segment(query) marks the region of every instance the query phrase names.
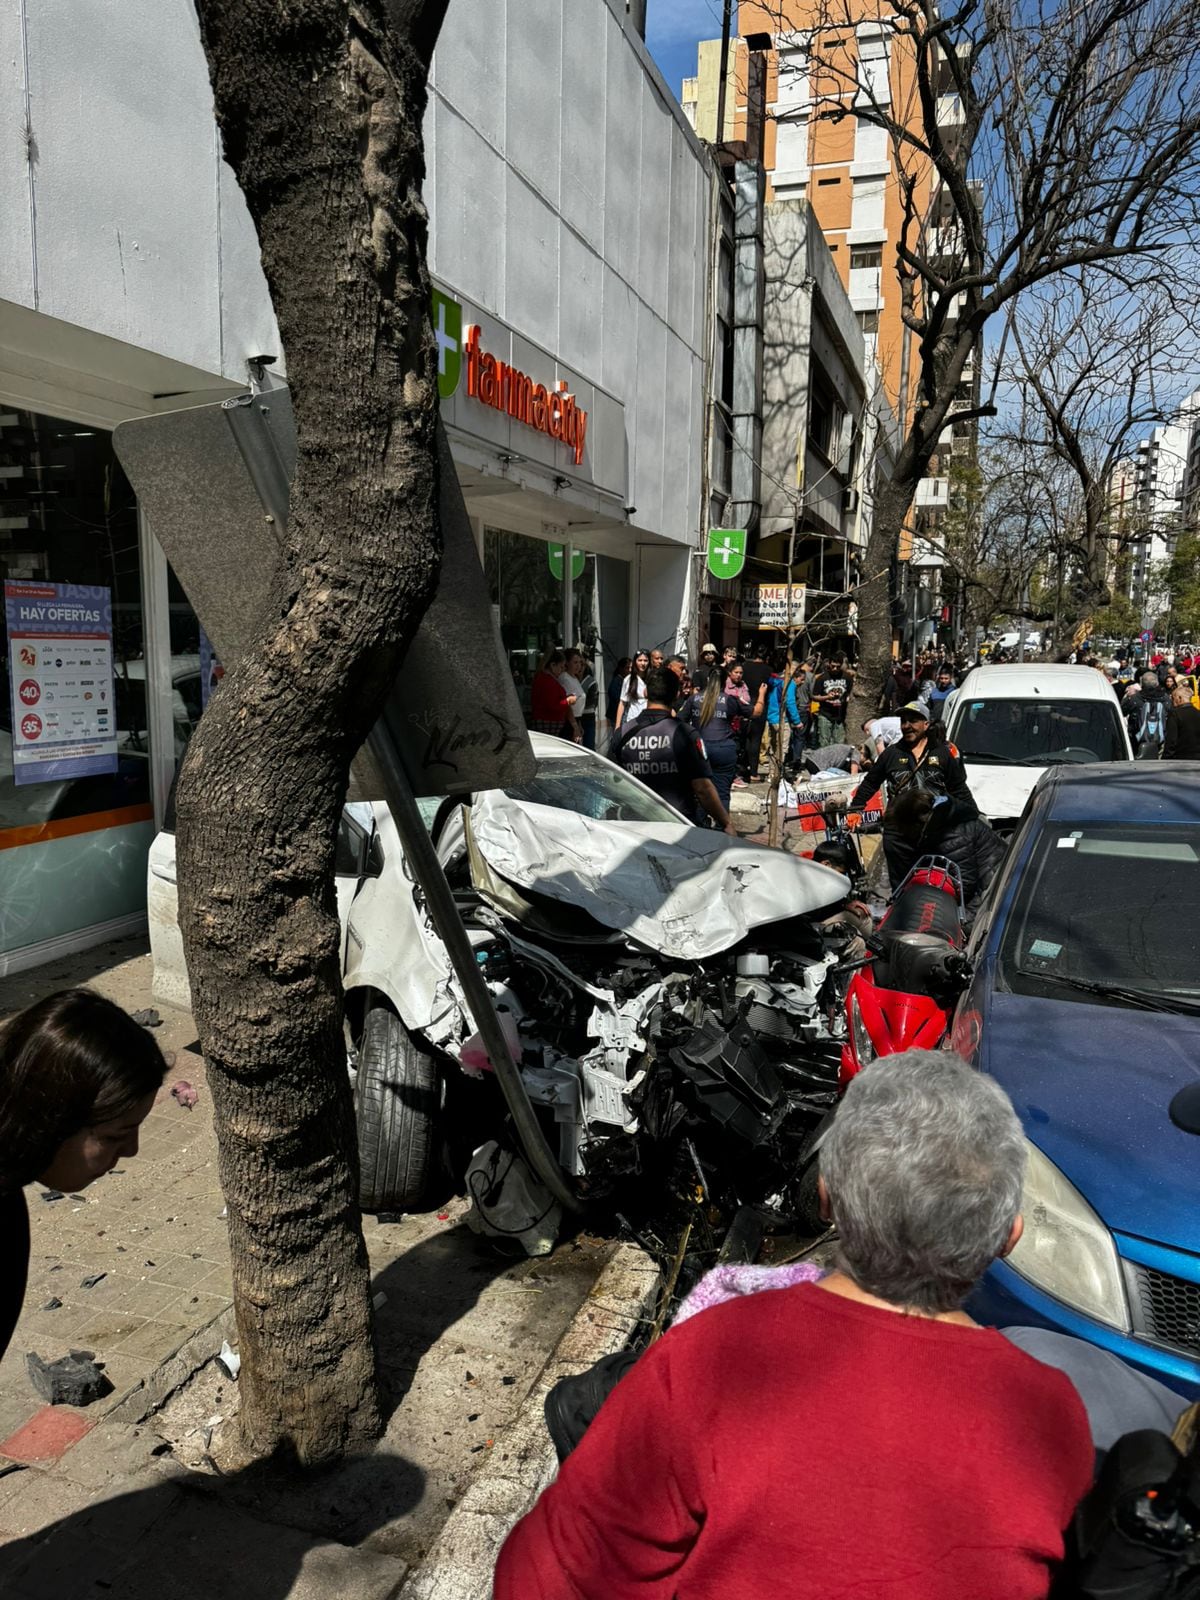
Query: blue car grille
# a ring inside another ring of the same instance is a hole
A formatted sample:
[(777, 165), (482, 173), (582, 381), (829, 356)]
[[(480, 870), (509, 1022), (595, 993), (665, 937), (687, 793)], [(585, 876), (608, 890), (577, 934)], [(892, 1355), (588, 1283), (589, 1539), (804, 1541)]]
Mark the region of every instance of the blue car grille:
[(1127, 1264), (1138, 1301), (1134, 1321), (1141, 1336), (1155, 1343), (1172, 1347), (1194, 1355), (1200, 1353), (1200, 1285), (1142, 1265)]

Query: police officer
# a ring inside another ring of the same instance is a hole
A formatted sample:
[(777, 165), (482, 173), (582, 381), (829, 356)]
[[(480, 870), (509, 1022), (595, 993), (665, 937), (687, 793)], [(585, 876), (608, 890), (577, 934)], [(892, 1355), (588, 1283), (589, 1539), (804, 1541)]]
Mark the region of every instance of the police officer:
[(929, 710), (923, 702), (915, 701), (903, 706), (899, 713), (901, 741), (889, 746), (877, 757), (849, 801), (851, 810), (861, 809), (886, 782), (888, 786), (889, 812), (884, 814), (883, 846), (893, 890), (898, 888), (910, 855), (896, 829), (888, 825), (891, 806), (904, 791), (914, 784), (933, 793), (951, 796), (965, 804), (973, 817), (979, 812), (968, 787), (964, 765), (956, 747), (942, 738), (931, 737)]
[(647, 705), (638, 720), (616, 736), (609, 750), (609, 758), (643, 782), (686, 817), (694, 816), (697, 806), (728, 834), (736, 834), (729, 815), (718, 796), (702, 741), (696, 732), (676, 720), (673, 709), (680, 691), (679, 679), (669, 668), (650, 669), (646, 677)]

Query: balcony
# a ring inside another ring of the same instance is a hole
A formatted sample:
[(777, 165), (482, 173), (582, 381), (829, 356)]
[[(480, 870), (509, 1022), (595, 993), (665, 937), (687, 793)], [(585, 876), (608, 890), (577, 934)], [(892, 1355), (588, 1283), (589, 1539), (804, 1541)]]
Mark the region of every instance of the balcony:
[(914, 503), (917, 508), (942, 510), (947, 509), (949, 498), (949, 479), (945, 477), (929, 477), (918, 482), (914, 499)]

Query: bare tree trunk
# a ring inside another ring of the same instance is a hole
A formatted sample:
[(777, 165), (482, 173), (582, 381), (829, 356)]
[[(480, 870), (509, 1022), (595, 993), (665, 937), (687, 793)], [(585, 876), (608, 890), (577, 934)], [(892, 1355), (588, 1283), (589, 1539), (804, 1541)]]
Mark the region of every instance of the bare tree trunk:
[(915, 491), (915, 480), (910, 486), (879, 473), (876, 480), (871, 531), (864, 561), (866, 578), (857, 595), (859, 650), (854, 689), (848, 710), (847, 725), (856, 738), (863, 721), (874, 715), (890, 666), (892, 640), (891, 573), (901, 534)]
[(333, 880), (335, 837), (352, 757), (367, 733), (434, 591), (441, 548), (436, 518), (436, 359), (429, 322), (421, 127), (427, 72), (446, 0), (197, 0), (224, 145), (254, 216), (287, 358), (299, 443), (280, 602), (253, 649), (227, 675), (191, 742), (177, 795), (180, 914), (197, 1024), (209, 1071), (229, 1222), (241, 1366), (242, 1442), (255, 1456), (289, 1449), (303, 1463), (325, 1462), (380, 1431), (369, 1278), (358, 1207), (356, 1139), (342, 1028), (339, 941)]

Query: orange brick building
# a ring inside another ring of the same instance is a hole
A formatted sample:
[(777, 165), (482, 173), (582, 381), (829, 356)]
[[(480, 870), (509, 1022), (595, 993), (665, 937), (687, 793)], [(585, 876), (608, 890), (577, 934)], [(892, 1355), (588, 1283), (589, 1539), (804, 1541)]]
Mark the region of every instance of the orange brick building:
[[(744, 38), (769, 33), (773, 42), (768, 71), (764, 155), (771, 199), (803, 197), (812, 205), (867, 341), (872, 342), (885, 394), (902, 424), (907, 424), (918, 371), (912, 337), (903, 324), (895, 251), (905, 217), (895, 147), (887, 132), (854, 115), (855, 104), (887, 106), (898, 121), (920, 125), (913, 56), (889, 24), (893, 13), (878, 0), (740, 0), (737, 137), (746, 134)], [(904, 156), (918, 216), (928, 215), (933, 192), (931, 164), (920, 154)]]

